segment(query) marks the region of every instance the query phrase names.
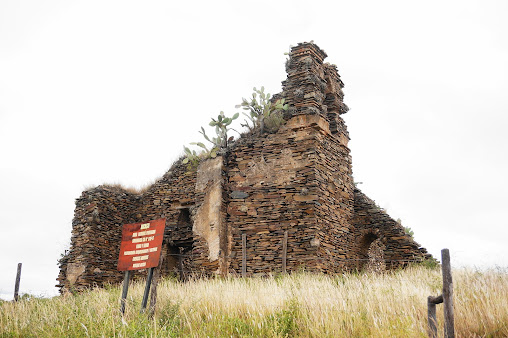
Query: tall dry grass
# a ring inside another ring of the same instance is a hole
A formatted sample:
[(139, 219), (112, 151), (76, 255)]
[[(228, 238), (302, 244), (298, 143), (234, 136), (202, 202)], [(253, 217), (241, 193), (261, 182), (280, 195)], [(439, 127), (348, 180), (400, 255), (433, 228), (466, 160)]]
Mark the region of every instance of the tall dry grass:
[[(259, 279), (242, 279), (238, 278), (199, 280), (181, 283), (173, 279), (162, 280), (159, 286), (157, 309), (153, 319), (138, 315), (144, 285), (140, 281), (130, 287), (125, 320), (128, 324), (123, 326), (119, 312), (120, 287), (91, 290), (86, 293), (46, 299), (29, 299), (17, 303), (5, 302), (0, 305), (0, 337), (55, 337), (59, 336), (94, 337), (170, 336), (221, 337), (257, 336), (276, 337), (292, 336), (315, 337), (426, 337), (427, 296), (441, 293), (441, 271), (415, 267), (384, 274), (348, 274), (335, 276), (300, 274)], [(508, 337), (508, 275), (506, 271), (480, 271), (454, 270), (455, 312), (455, 323), (457, 336)], [(442, 306), (438, 305), (439, 329), (442, 333)]]

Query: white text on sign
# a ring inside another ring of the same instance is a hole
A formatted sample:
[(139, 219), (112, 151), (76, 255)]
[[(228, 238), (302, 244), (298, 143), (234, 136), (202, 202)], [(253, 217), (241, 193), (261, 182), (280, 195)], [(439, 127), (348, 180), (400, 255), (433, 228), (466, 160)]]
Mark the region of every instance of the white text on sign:
[(148, 260), (149, 256), (147, 255), (143, 255), (145, 256), (136, 256), (132, 258), (132, 261), (141, 261)]
[(132, 237), (140, 237), (145, 236), (152, 235), (156, 233), (156, 230), (148, 230), (146, 231), (142, 231), (133, 233)]
[(132, 239), (132, 243), (140, 243), (144, 242), (153, 241), (155, 237), (156, 236), (150, 236), (148, 237), (134, 238)]
[(143, 254), (147, 253), (156, 252), (158, 248), (156, 247), (152, 248), (144, 249), (140, 250), (126, 251), (125, 250), (124, 255), (136, 255)]

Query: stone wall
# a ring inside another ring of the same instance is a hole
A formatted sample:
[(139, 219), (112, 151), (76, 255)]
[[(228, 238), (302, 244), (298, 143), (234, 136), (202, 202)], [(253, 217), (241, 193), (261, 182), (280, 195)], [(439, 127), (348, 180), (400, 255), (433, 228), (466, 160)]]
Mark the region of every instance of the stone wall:
[(406, 233), (401, 225), (394, 220), (372, 200), (362, 193), (359, 189), (354, 189), (354, 216), (352, 220), (352, 225), (355, 230), (353, 251), (358, 258), (357, 267), (360, 270), (369, 260), (369, 250), (373, 247), (381, 247), (383, 252), (383, 258), (386, 263), (386, 267), (391, 269), (407, 265), (411, 262), (420, 261), (431, 257), (427, 252), (425, 248), (423, 248)]
[(351, 221), (353, 214), (353, 183), (351, 159), (347, 145), (348, 138), (341, 134), (342, 138), (328, 133), (321, 133), (317, 143), (316, 154), (317, 160), (315, 164), (320, 199), (316, 205), (319, 233), (318, 237), (321, 243), (319, 253), (323, 266), (327, 272), (336, 272), (345, 270), (350, 267), (350, 259), (352, 258), (353, 234), (354, 230), (351, 226)]
[[(228, 235), (226, 221), (226, 208), (224, 186), (224, 171), (223, 156), (215, 159), (205, 161), (197, 168), (193, 168), (178, 161), (166, 174), (142, 194), (134, 194), (117, 187), (101, 186), (83, 192), (81, 197), (77, 199), (71, 240), (71, 249), (61, 260), (58, 280), (61, 290), (78, 290), (96, 285), (100, 286), (106, 283), (120, 282), (124, 275), (116, 269), (119, 252), (123, 224), (143, 222), (161, 218), (167, 219), (162, 254), (166, 256), (162, 271), (164, 275), (172, 273), (182, 276), (189, 273), (207, 275), (218, 273), (227, 274)], [(144, 269), (135, 273), (134, 277), (145, 274)]]
[(76, 202), (70, 251), (60, 262), (59, 286), (61, 290), (80, 289), (109, 282), (120, 282), (123, 276), (116, 268), (123, 224), (167, 218), (162, 253), (164, 259), (162, 275), (174, 273), (184, 277), (189, 272), (200, 275), (225, 274), (242, 274), (242, 237), (246, 238), (246, 273), (251, 276), (282, 272), (283, 242), (287, 232), (287, 271), (305, 270), (334, 273), (346, 270), (369, 268), (374, 271), (402, 266), (408, 262), (429, 257), (425, 250), (404, 233), (404, 229), (353, 186), (352, 161), (348, 147), (349, 135), (341, 115), (349, 110), (343, 102), (343, 84), (335, 66), (322, 62), (327, 54), (311, 42), (293, 47), (286, 65), (288, 76), (283, 83), (283, 91), (273, 98), (284, 98), (290, 107), (284, 116), (286, 123), (275, 133), (250, 132), (244, 135), (216, 158), (203, 161), (196, 169), (178, 162), (143, 194), (134, 194), (118, 188), (102, 186), (84, 192)]
[(285, 231), (288, 231), (287, 266), (289, 270), (315, 266), (315, 262), (311, 262), (306, 258), (316, 255), (316, 248), (309, 243), (316, 237), (317, 225), (315, 215), (315, 202), (317, 198), (316, 171), (312, 163), (315, 161), (318, 131), (313, 124), (301, 117), (294, 117), (276, 133), (260, 137), (247, 137), (239, 140), (231, 153), (227, 169), (228, 181), (227, 190), (229, 198), (228, 209), (228, 225), (231, 231), (230, 273), (241, 274), (242, 254), (242, 234), (246, 234), (247, 242), (247, 275), (253, 275), (280, 272), (282, 268), (282, 243)]
[(121, 280), (121, 273), (116, 272), (116, 267), (121, 239), (121, 229), (123, 224), (133, 223), (138, 221), (136, 210), (142, 204), (141, 197), (114, 187), (101, 186), (83, 192), (81, 197), (77, 199), (72, 228), (71, 246), (69, 251), (60, 261), (60, 273), (58, 277), (58, 287), (62, 288), (79, 290), (89, 286), (98, 285), (108, 282), (114, 283)]
[(313, 169), (314, 178), (312, 184), (313, 193), (306, 202), (311, 204), (315, 212), (315, 220), (311, 227), (315, 230), (312, 238), (309, 242), (315, 253), (306, 257), (307, 265), (324, 272), (335, 272), (347, 269), (352, 237), (351, 220), (353, 209), (353, 186), (351, 157), (348, 146), (349, 136), (344, 122), (340, 116), (348, 111), (348, 107), (343, 103), (343, 84), (338, 73), (336, 66), (323, 62), (328, 55), (313, 43), (302, 43), (293, 47), (286, 65), (288, 76), (283, 83), (283, 91), (280, 95), (291, 105), (287, 116), (292, 119), (287, 122), (290, 129), (299, 125), (310, 126), (318, 132), (313, 133), (314, 139), (312, 146), (313, 155), (308, 167)]
[(224, 194), (224, 180), (223, 176), (224, 166), (224, 159), (221, 155), (216, 158), (201, 162), (197, 170), (197, 179), (195, 187), (196, 193), (196, 198), (199, 202), (195, 209), (193, 216), (193, 233), (194, 237), (193, 248), (193, 255), (194, 270), (208, 275), (214, 273), (218, 274), (227, 272), (227, 263), (226, 258), (228, 250), (227, 245), (227, 241), (228, 233), (226, 225)]
[(197, 201), (195, 197), (196, 171), (188, 170), (187, 166), (178, 161), (165, 175), (151, 186), (141, 197), (143, 202), (140, 208), (137, 210), (140, 221), (147, 221), (162, 218), (166, 218), (166, 227), (164, 241), (169, 256), (163, 269), (163, 273), (167, 273), (171, 272), (178, 273), (180, 269), (191, 270), (195, 268), (191, 260), (186, 260), (184, 255), (188, 255), (192, 253), (193, 246), (192, 219), (191, 215)]
[(303, 114), (310, 115), (320, 115), (326, 118), (330, 123), (332, 132), (335, 132), (335, 121), (338, 115), (346, 113), (349, 109), (343, 102), (343, 94), (342, 89), (344, 85), (340, 78), (336, 66), (323, 62), (328, 55), (316, 45), (312, 43), (299, 43), (297, 46), (292, 48), (289, 58), (286, 63), (287, 79), (282, 82), (283, 87), (283, 91), (280, 95), (285, 98), (290, 107), (288, 114), (292, 116)]
[[(181, 165), (178, 161), (165, 175), (142, 194), (131, 193), (121, 188), (103, 185), (83, 192), (80, 198), (76, 199), (76, 207), (73, 222), (70, 251), (60, 260), (60, 272), (57, 286), (62, 290), (78, 290), (96, 285), (100, 286), (106, 283), (114, 283), (122, 280), (124, 274), (116, 270), (122, 231), (122, 226), (126, 224), (147, 221), (160, 218), (166, 218), (165, 245), (164, 252), (174, 254), (166, 262), (163, 272), (167, 274), (171, 271), (178, 272), (183, 254), (191, 254), (193, 241), (192, 224), (190, 213), (196, 201), (194, 197), (195, 191), (196, 171), (187, 171), (187, 166)], [(195, 266), (187, 259), (185, 265), (185, 270), (194, 270)]]

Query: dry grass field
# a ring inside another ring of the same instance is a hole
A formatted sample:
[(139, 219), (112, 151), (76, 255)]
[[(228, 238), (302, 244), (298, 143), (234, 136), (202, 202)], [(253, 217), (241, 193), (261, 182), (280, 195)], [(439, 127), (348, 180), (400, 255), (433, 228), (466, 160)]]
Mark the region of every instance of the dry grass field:
[[(441, 271), (420, 267), (379, 274), (348, 274), (331, 276), (303, 273), (267, 278), (246, 279), (236, 278), (196, 279), (182, 284), (174, 279), (164, 279), (159, 285), (157, 309), (153, 319), (139, 313), (144, 284), (140, 281), (133, 283), (129, 291), (126, 315), (123, 324), (119, 311), (120, 286), (113, 286), (103, 289), (95, 289), (85, 293), (44, 299), (27, 297), (17, 303), (7, 302), (0, 303), (0, 337), (164, 337), (168, 336), (217, 337), (241, 337), (245, 336), (282, 337), (427, 337), (427, 296), (441, 294)], [(453, 270), (456, 334), (461, 337), (508, 337), (508, 272), (500, 270), (481, 271)], [(438, 305), (439, 332), (442, 336), (442, 305)]]

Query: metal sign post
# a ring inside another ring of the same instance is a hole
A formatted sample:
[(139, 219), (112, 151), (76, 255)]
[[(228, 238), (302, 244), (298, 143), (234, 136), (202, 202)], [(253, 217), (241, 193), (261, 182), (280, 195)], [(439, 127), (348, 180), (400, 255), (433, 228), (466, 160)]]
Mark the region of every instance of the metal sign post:
[(141, 312), (143, 312), (146, 307), (149, 291), (154, 269), (159, 262), (165, 227), (165, 219), (152, 220), (154, 221), (131, 224), (124, 224), (122, 231), (122, 239), (117, 269), (120, 271), (125, 271), (121, 300), (121, 309), (122, 316), (125, 311), (125, 306), (129, 283), (132, 272), (132, 270), (149, 269), (148, 276), (142, 303)]
[(155, 268), (150, 268), (149, 271), (146, 283), (143, 297), (141, 307), (140, 313), (142, 313), (145, 311), (148, 299), (148, 297), (150, 290), (150, 286), (152, 282), (153, 274)]
[(126, 272), (125, 270), (123, 286), (121, 298), (121, 308), (120, 310), (123, 317), (125, 310), (125, 308), (126, 298), (128, 290), (129, 282), (130, 279), (131, 271), (127, 270)]

